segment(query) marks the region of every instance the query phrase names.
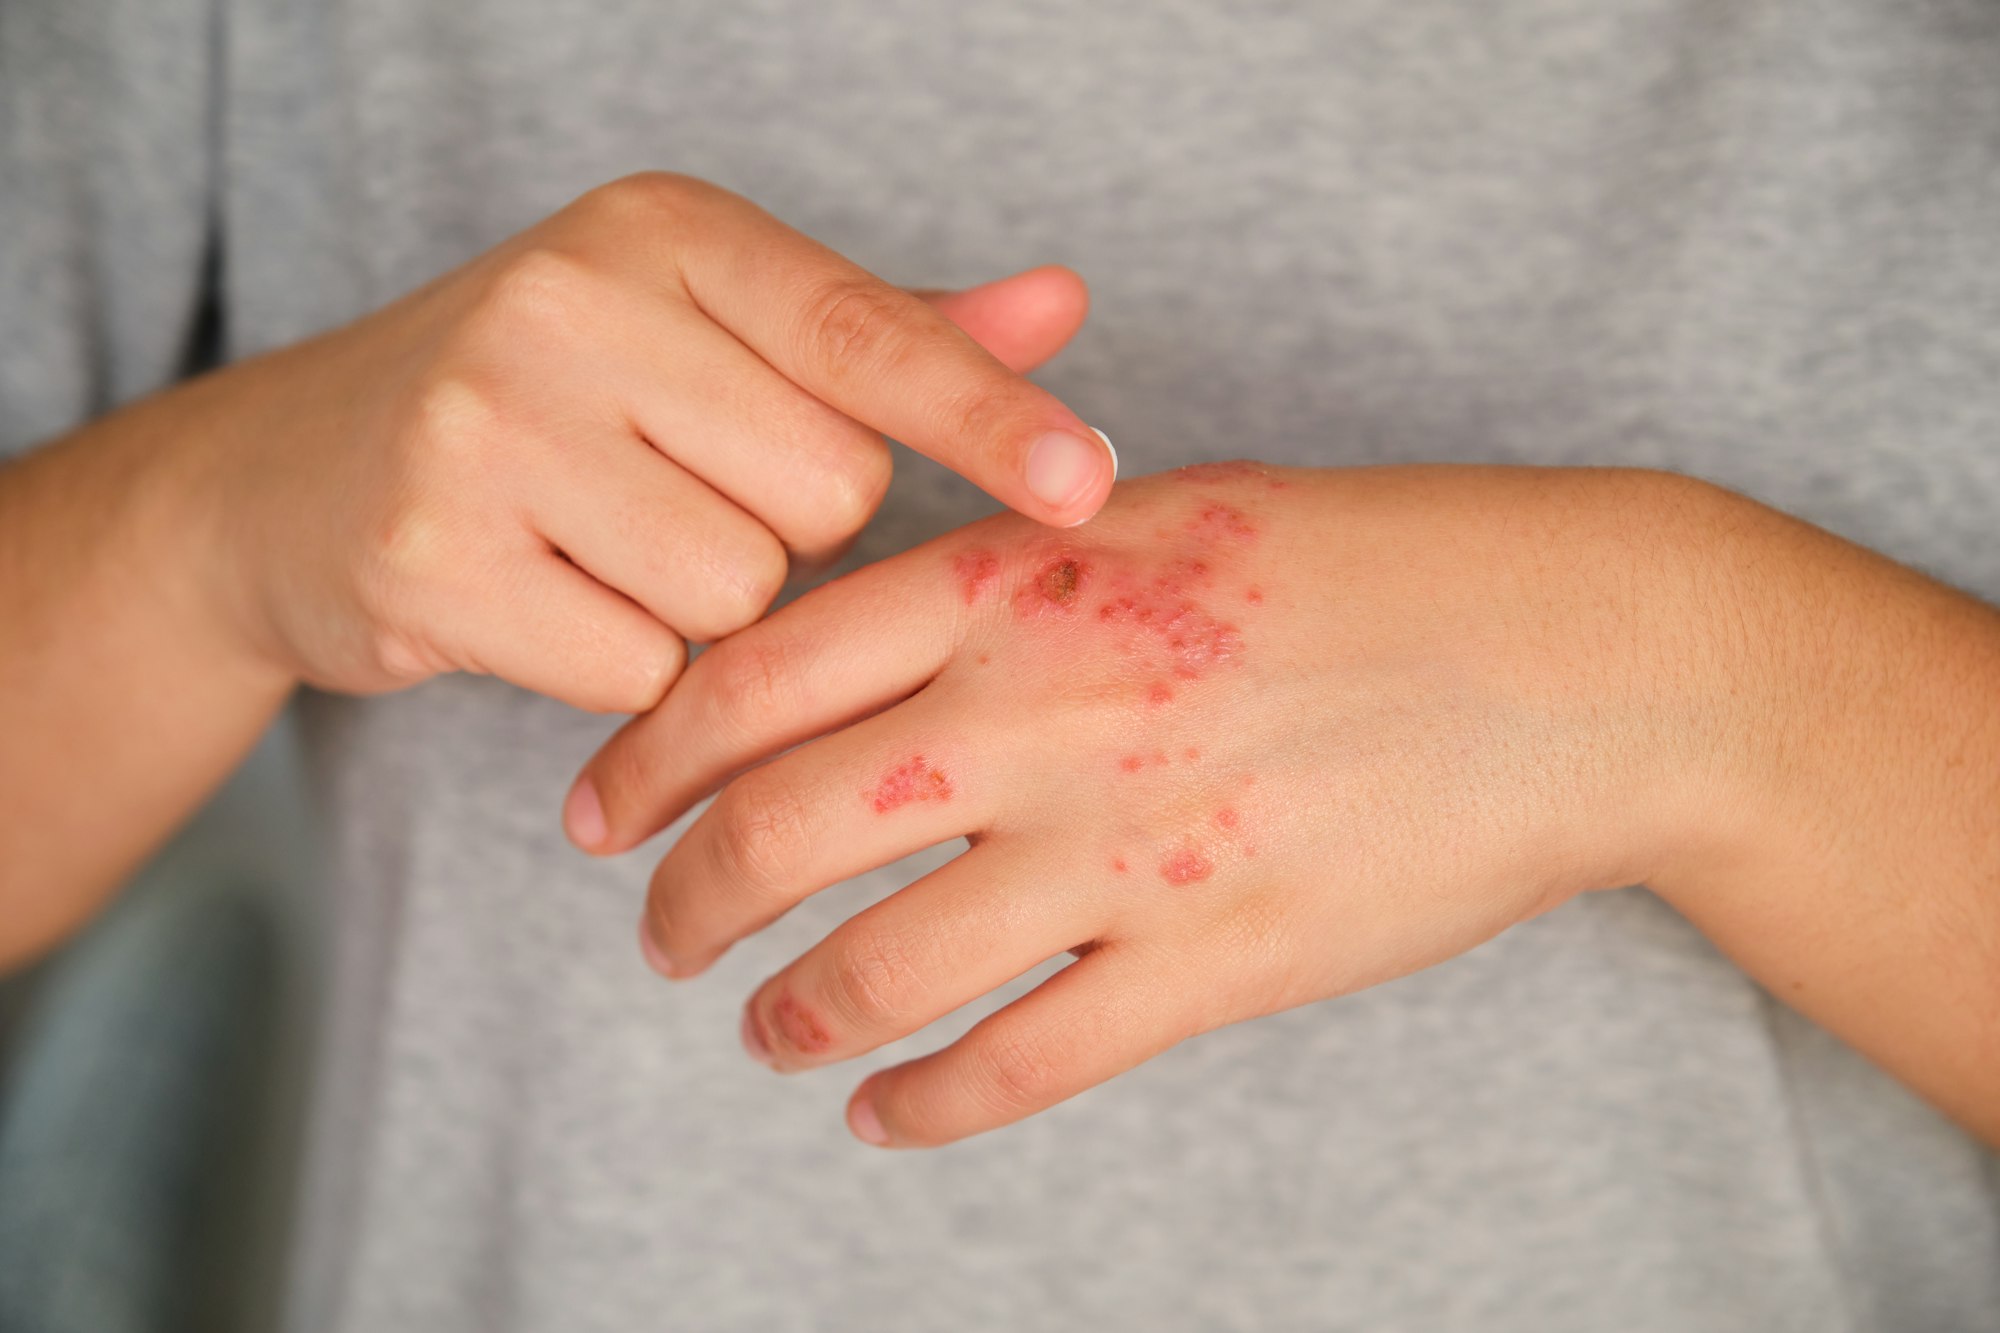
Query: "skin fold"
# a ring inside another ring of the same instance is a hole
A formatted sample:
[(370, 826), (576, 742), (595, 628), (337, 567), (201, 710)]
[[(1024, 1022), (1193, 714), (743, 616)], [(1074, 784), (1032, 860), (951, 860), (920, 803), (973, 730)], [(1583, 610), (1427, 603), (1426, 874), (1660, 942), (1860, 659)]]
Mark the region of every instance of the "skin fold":
[(571, 837), (597, 854), (628, 850), (714, 791), (718, 797), (658, 865), (641, 927), (649, 958), (667, 975), (686, 977), (811, 893), (924, 847), (965, 837), (969, 851), (849, 921), (763, 985), (745, 1008), (745, 1046), (788, 1071), (864, 1055), (1067, 950), (1079, 959), (942, 1051), (868, 1077), (848, 1107), (857, 1136), (902, 1147), (945, 1143), (1033, 1114), (1206, 1029), (1363, 988), (1441, 961), (1586, 891), (1643, 883), (1670, 902), (1774, 993), (1831, 1029), (1992, 1143), (2000, 1140), (2000, 624), (1992, 609), (1795, 520), (1701, 482), (1650, 472), (1442, 467), (1317, 471), (1211, 464), (1123, 484), (1089, 527), (1059, 534), (1007, 516), (980, 523), (820, 588), (700, 657), (657, 709), (619, 731), (579, 777), (605, 822)]

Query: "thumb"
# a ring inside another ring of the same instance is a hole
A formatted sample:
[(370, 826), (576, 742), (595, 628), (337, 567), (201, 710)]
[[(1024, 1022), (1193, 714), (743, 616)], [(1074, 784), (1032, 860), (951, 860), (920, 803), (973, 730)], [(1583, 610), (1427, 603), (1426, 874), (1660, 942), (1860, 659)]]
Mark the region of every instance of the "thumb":
[(1047, 265), (966, 289), (953, 291), (917, 290), (912, 293), (926, 301), (1011, 370), (1024, 374), (1047, 362), (1072, 339), (1088, 315), (1089, 292), (1081, 277), (1062, 265)]

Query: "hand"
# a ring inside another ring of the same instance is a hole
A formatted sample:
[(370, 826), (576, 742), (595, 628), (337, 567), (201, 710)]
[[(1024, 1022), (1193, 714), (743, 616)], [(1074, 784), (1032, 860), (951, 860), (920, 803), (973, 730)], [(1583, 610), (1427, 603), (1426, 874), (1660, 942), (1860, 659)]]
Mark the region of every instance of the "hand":
[(210, 377), (205, 402), (227, 401), (230, 430), (209, 431), (201, 509), (224, 536), (215, 561), (229, 616), (260, 655), (324, 689), (370, 694), (452, 670), (487, 672), (590, 710), (641, 711), (655, 703), (686, 661), (683, 639), (712, 640), (755, 620), (782, 585), (789, 553), (816, 560), (841, 547), (871, 515), (889, 479), (883, 431), (949, 465), (1036, 520), (1065, 525), (1089, 517), (1108, 491), (1114, 464), (1104, 444), (1057, 401), (1016, 374), (1054, 353), (1078, 327), (1086, 298), (1074, 274), (1050, 268), (928, 303), (877, 279), (727, 192), (683, 178), (646, 174), (611, 184), (473, 262), (351, 326)]
[(1714, 845), (1732, 845), (1751, 806), (1733, 798), (1730, 734), (1759, 703), (1725, 677), (1704, 616), (1700, 484), (1655, 474), (1442, 468), (1313, 473), (1240, 464), (1200, 467), (1124, 485), (1087, 531), (1050, 535), (1009, 516), (979, 524), (819, 589), (701, 657), (655, 713), (631, 722), (585, 768), (607, 815), (606, 852), (629, 848), (725, 781), (718, 798), (666, 855), (653, 878), (642, 931), (658, 968), (687, 977), (810, 893), (924, 847), (964, 835), (969, 852), (858, 915), (761, 987), (746, 1009), (745, 1044), (780, 1070), (845, 1060), (906, 1034), (1068, 949), (1081, 959), (940, 1052), (870, 1077), (849, 1107), (856, 1134), (896, 1145), (938, 1144), (1007, 1123), (1085, 1089), (1199, 1031), (1371, 985), (1448, 958), (1586, 889), (1693, 875)]

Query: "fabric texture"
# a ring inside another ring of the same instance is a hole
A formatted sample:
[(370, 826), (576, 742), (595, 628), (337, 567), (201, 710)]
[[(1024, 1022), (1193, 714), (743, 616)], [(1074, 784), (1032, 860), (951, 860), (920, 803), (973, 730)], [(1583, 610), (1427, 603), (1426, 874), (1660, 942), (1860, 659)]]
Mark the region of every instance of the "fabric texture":
[[(1090, 325), (1040, 378), (1117, 441), (1128, 474), (1237, 455), (1330, 466), (1410, 459), (1676, 468), (1738, 488), (1993, 599), (2000, 576), (2000, 9), (1986, 0), (1395, 0), (946, 5), (480, 0), (6, 0), (0, 22), (0, 440), (19, 448), (176, 373), (212, 249), (227, 354), (272, 348), (373, 308), (623, 172), (661, 166), (731, 186), (878, 272), (911, 285), (965, 285), (1046, 260), (1071, 264), (1094, 286)], [(1934, 1330), (2000, 1327), (2000, 1216), (1988, 1154), (1837, 1043), (1771, 1001), (1643, 889), (1589, 896), (1445, 965), (1370, 992), (1212, 1033), (1027, 1124), (937, 1153), (881, 1155), (849, 1141), (838, 1112), (859, 1070), (940, 1044), (992, 1001), (858, 1065), (779, 1081), (737, 1050), (737, 1007), (756, 981), (950, 848), (819, 896), (688, 986), (647, 975), (631, 935), (653, 847), (599, 864), (566, 848), (556, 818), (566, 783), (608, 725), (486, 680), (448, 679), (381, 701), (307, 700), (335, 960), (290, 1318), (297, 1331), (892, 1328)], [(874, 560), (991, 510), (969, 484), (905, 454), (886, 507), (850, 561)]]

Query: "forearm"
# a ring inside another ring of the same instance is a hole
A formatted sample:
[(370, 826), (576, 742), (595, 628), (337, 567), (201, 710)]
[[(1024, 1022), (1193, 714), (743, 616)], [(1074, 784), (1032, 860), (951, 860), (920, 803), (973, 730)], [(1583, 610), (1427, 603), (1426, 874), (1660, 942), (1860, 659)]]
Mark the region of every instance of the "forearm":
[(1744, 717), (1752, 740), (1741, 800), (1749, 840), (1709, 874), (1655, 887), (1773, 993), (1839, 1035), (1986, 1140), (2000, 1145), (2000, 612), (1803, 524), (1769, 518), (1731, 527), (1717, 548), (1757, 575), (1735, 632), (1739, 687), (1764, 715)]
[(0, 769), (0, 970), (46, 947), (84, 920), (235, 766), (285, 700), (293, 682), (231, 630), (216, 598), (222, 518), (194, 499), (216, 452), (199, 435), (221, 428), (217, 385), (202, 382), (135, 405), (0, 471)]

